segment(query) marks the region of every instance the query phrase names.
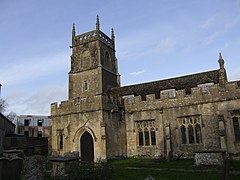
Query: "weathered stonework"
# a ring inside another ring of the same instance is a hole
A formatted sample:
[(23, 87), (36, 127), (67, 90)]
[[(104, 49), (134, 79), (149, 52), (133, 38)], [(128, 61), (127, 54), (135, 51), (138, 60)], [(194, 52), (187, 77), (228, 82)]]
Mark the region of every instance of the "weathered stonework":
[(152, 157), (169, 156), (193, 156), (195, 151), (214, 150), (223, 150), (236, 155), (240, 154), (240, 141), (238, 135), (240, 120), (240, 81), (228, 82), (221, 53), (218, 60), (220, 68), (216, 70), (174, 78), (130, 86), (120, 87), (120, 76), (118, 72), (117, 63), (115, 55), (115, 39), (113, 31), (111, 38), (101, 32), (98, 18), (97, 17), (96, 30), (76, 36), (75, 31), (75, 26), (73, 26), (71, 68), (69, 75), (69, 99), (58, 104), (54, 102), (51, 106), (52, 132), (52, 143), (53, 153), (62, 155), (66, 152), (72, 151), (76, 151), (80, 152), (80, 157), (85, 161), (90, 152), (89, 160), (100, 161), (121, 156), (148, 156)]
[(224, 163), (224, 152), (218, 151), (208, 151), (210, 152), (204, 151), (206, 152), (196, 152), (195, 155), (195, 164), (196, 166), (205, 165), (211, 165), (209, 166), (215, 165), (215, 166), (219, 165), (223, 165)]

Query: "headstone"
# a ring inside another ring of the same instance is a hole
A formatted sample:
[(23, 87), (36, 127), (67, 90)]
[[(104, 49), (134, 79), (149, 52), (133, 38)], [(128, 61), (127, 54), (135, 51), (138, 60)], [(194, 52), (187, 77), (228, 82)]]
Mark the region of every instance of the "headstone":
[(23, 159), (21, 158), (14, 158), (10, 160), (6, 158), (0, 158), (0, 180), (16, 180), (20, 179), (20, 177), (22, 169), (23, 163)]
[(8, 168), (9, 160), (6, 158), (0, 158), (0, 180), (6, 180), (8, 177), (6, 171)]
[(44, 180), (45, 176), (46, 169), (46, 165), (47, 161), (45, 157), (44, 156), (37, 155), (33, 156), (24, 158), (24, 162), (22, 176), (22, 180)]
[(21, 158), (17, 158), (19, 157), (12, 159), (9, 161), (10, 165), (9, 169), (8, 170), (9, 174), (11, 178), (8, 180), (12, 179), (10, 180), (15, 180), (20, 179), (21, 172), (23, 167), (23, 159)]

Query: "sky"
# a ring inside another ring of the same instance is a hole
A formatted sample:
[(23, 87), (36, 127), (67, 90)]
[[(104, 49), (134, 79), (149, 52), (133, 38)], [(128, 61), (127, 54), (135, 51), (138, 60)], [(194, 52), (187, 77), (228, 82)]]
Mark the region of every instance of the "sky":
[(76, 24), (76, 33), (81, 34), (95, 29), (96, 17), (99, 14), (101, 31), (110, 36), (112, 27), (114, 28), (116, 39), (116, 54), (118, 61), (122, 86), (164, 79), (217, 69), (219, 68), (218, 62), (219, 52), (222, 53), (229, 81), (240, 80), (240, 37), (239, 33), (240, 27), (240, 0), (154, 0), (148, 1), (142, 0), (42, 0), (0, 0), (0, 83), (2, 87), (1, 97), (6, 100), (8, 104), (7, 113), (11, 111), (21, 115), (31, 114), (36, 115), (50, 115), (50, 104), (68, 99), (68, 73), (70, 69), (71, 39), (72, 23)]

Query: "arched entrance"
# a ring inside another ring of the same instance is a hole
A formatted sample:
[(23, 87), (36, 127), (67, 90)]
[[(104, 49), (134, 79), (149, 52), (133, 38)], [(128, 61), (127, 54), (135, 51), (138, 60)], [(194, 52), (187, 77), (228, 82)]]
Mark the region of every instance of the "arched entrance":
[(81, 157), (82, 161), (89, 162), (93, 162), (94, 160), (94, 150), (93, 139), (91, 135), (91, 134), (86, 131), (86, 132), (83, 133), (81, 137), (80, 143), (81, 153)]

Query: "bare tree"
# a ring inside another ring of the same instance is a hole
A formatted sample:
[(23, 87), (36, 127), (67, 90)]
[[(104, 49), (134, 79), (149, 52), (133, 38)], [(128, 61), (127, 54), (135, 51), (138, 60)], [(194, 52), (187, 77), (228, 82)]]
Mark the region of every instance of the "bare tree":
[(4, 99), (0, 98), (0, 113), (1, 113), (5, 112), (7, 107), (7, 103)]
[(14, 121), (17, 115), (15, 112), (11, 112), (6, 116), (10, 121)]

